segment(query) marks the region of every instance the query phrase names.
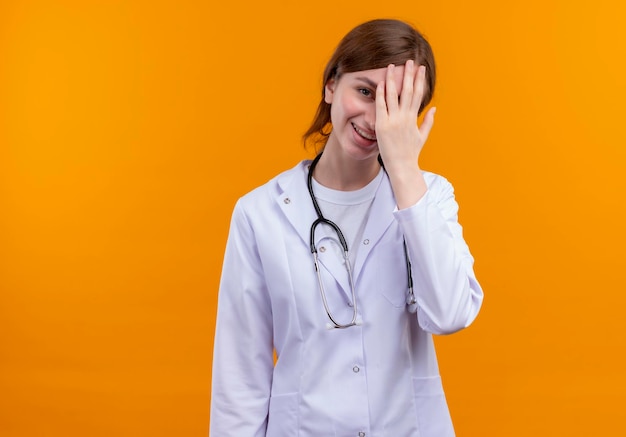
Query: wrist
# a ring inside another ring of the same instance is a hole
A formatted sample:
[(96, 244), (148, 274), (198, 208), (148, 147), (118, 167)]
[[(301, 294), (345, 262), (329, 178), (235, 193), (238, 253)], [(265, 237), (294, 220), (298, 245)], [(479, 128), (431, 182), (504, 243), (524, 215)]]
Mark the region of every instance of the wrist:
[(416, 164), (412, 169), (406, 169), (402, 171), (388, 171), (389, 176), (398, 209), (404, 209), (415, 205), (423, 196), (427, 190), (427, 186), (421, 171)]

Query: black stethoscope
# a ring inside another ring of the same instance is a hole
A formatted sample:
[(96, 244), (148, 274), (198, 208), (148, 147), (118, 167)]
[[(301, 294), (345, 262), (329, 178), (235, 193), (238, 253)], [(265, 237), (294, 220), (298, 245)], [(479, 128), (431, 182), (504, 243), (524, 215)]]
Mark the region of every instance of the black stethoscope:
[[(315, 210), (318, 217), (311, 225), (310, 234), (310, 248), (314, 258), (314, 263), (318, 281), (320, 293), (325, 310), (332, 324), (330, 327), (342, 329), (357, 325), (357, 316), (358, 314), (356, 296), (351, 267), (349, 259), (348, 246), (344, 236), (339, 226), (330, 220), (324, 217), (314, 194), (312, 181), (314, 170), (323, 153), (319, 153), (311, 163), (307, 179), (308, 190)], [(318, 259), (317, 249), (315, 245), (315, 230), (319, 224), (325, 224), (332, 228), (335, 232), (341, 245), (343, 251), (344, 261), (347, 271), (350, 285), (353, 312), (351, 322), (344, 324), (340, 323), (333, 317), (328, 304), (321, 276)], [(411, 265), (405, 240), (403, 242), (407, 272), (408, 292), (406, 301), (407, 305), (412, 305), (416, 303), (413, 288), (413, 283), (411, 269)], [(379, 155), (378, 160), (384, 170), (383, 163)]]

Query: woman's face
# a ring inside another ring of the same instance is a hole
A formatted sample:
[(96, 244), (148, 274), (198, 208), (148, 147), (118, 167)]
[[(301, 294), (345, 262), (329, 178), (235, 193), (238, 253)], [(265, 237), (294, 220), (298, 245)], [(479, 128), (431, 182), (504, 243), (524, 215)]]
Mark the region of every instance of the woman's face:
[[(325, 87), (325, 102), (331, 105), (331, 113), (332, 131), (324, 150), (339, 148), (338, 152), (342, 153), (353, 159), (362, 160), (377, 156), (378, 152), (375, 129), (376, 115), (376, 88), (379, 82), (384, 82), (387, 69), (382, 68), (343, 74), (338, 80), (330, 80)], [(404, 65), (394, 68), (394, 79), (398, 94), (401, 95), (402, 89), (402, 80), (404, 73)]]

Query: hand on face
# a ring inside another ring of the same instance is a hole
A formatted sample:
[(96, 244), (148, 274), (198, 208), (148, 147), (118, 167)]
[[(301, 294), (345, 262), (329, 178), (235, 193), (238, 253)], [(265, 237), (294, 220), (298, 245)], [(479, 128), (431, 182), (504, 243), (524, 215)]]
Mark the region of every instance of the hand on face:
[(379, 82), (376, 91), (376, 123), (375, 128), (379, 151), (388, 172), (418, 169), (417, 164), (419, 155), (433, 125), (435, 108), (429, 109), (424, 117), (422, 124), (418, 128), (417, 121), (418, 113), (426, 86), (425, 71), (425, 66), (416, 67), (414, 61), (408, 60), (405, 65), (401, 94), (399, 97), (394, 77), (394, 65), (387, 66), (385, 81)]

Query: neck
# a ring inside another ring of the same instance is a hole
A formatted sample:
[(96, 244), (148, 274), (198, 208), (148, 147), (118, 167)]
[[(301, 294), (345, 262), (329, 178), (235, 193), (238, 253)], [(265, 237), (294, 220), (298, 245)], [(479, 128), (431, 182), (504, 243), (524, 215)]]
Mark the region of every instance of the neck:
[(377, 155), (363, 160), (358, 160), (348, 157), (339, 156), (331, 150), (325, 149), (315, 169), (313, 176), (317, 182), (324, 186), (335, 190), (346, 191), (353, 191), (362, 188), (374, 179), (380, 170), (380, 166), (377, 159)]

